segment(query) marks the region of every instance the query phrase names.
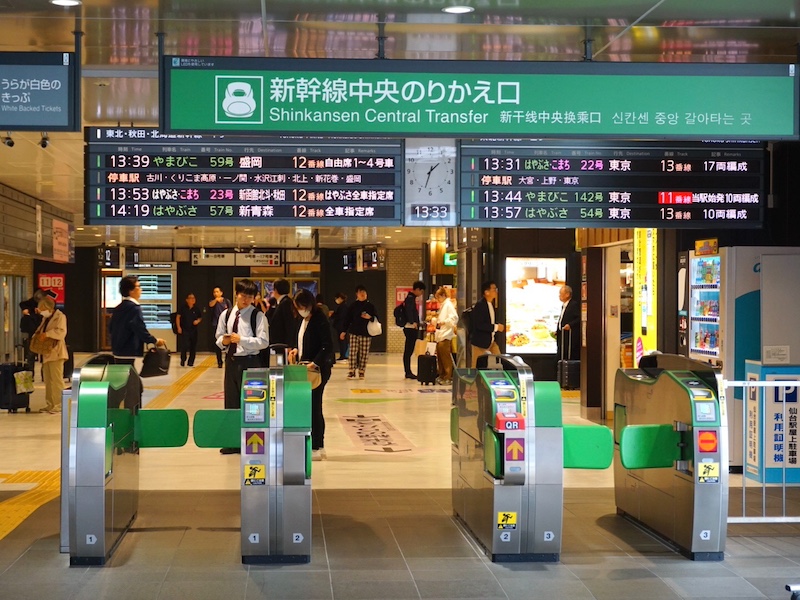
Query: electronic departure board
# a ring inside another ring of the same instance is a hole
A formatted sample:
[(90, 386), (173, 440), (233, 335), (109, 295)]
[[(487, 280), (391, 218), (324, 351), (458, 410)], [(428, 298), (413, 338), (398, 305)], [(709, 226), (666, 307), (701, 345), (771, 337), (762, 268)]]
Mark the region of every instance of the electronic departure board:
[(765, 201), (765, 178), (766, 150), (761, 143), (712, 143), (606, 142), (590, 141), (582, 142), (536, 141), (510, 141), (462, 142), (460, 146), (460, 178), (459, 201), (460, 222), (463, 227), (534, 227), (617, 228), (640, 227), (671, 228), (752, 228), (761, 226)]
[(401, 225), (402, 209), (404, 151), (402, 141), (349, 139), (338, 141), (304, 139), (185, 135), (166, 135), (153, 128), (87, 128), (86, 133), (86, 224), (149, 225), (221, 225), (276, 226)]

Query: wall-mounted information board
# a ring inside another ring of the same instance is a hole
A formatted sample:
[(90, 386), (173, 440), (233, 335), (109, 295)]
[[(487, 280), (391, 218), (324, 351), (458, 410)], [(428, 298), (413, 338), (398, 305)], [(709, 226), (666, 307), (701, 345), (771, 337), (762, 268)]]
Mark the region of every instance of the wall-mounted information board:
[(461, 142), (459, 205), (461, 225), (465, 227), (592, 227), (617, 228), (640, 227), (675, 228), (752, 228), (761, 226), (765, 201), (765, 181), (766, 149), (760, 144), (727, 144), (632, 142), (489, 141), (491, 142)]
[(239, 138), (191, 135), (165, 135), (152, 128), (87, 128), (86, 133), (86, 224), (233, 225), (239, 223), (258, 226), (400, 225), (404, 158), (403, 141), (354, 139), (337, 141)]
[(324, 135), (470, 138), (521, 137), (672, 139), (798, 139), (798, 83), (794, 64), (691, 64), (649, 63), (411, 60), (362, 60), (192, 56), (162, 56), (159, 113), (161, 130), (172, 133), (210, 133), (284, 135)]
[(75, 54), (70, 52), (0, 52), (0, 129), (7, 131), (38, 131), (47, 132), (80, 130), (80, 66), (76, 61)]

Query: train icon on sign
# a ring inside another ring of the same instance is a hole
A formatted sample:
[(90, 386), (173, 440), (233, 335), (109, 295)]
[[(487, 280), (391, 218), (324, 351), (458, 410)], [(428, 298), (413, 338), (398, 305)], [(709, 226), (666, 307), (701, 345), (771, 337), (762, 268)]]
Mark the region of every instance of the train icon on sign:
[(215, 124), (223, 123), (262, 124), (264, 116), (264, 78), (260, 76), (229, 76), (217, 75), (215, 79)]

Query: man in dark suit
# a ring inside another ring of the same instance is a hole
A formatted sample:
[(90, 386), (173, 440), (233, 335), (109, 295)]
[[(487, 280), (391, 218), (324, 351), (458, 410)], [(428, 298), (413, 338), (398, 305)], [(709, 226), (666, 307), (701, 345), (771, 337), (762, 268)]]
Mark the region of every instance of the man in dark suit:
[(272, 296), (277, 300), (277, 305), (269, 320), (269, 336), (270, 344), (286, 344), (289, 348), (293, 348), (297, 347), (297, 335), (299, 327), (299, 321), (294, 313), (292, 300), (289, 296), (290, 289), (290, 285), (288, 281), (284, 279), (279, 279), (273, 282)]
[(412, 287), (412, 291), (408, 293), (404, 301), (403, 306), (406, 322), (403, 329), (405, 340), (403, 358), (403, 362), (406, 379), (415, 379), (418, 377), (411, 371), (411, 361), (421, 323), (416, 302), (418, 298), (424, 294), (426, 287), (422, 281), (415, 281)]
[(559, 290), (559, 297), (562, 302), (562, 308), (558, 323), (556, 334), (557, 350), (557, 360), (561, 360), (562, 356), (562, 339), (564, 344), (568, 344), (563, 349), (563, 356), (565, 360), (580, 360), (580, 307), (578, 301), (572, 297), (572, 287), (565, 285)]
[(481, 289), (483, 298), (474, 305), (472, 312), (472, 323), (469, 336), (469, 341), (471, 345), (471, 367), (475, 368), (479, 356), (488, 352), (494, 354), (501, 354), (495, 339), (495, 332), (504, 332), (505, 326), (501, 323), (497, 323), (495, 303), (497, 299), (498, 289), (494, 281), (482, 283)]

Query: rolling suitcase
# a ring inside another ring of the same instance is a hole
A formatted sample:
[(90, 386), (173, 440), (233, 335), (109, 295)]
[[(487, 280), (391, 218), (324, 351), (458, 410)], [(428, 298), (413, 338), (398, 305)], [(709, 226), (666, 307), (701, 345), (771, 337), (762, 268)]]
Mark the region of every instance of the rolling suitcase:
[(435, 384), (438, 375), (437, 362), (437, 357), (433, 354), (426, 353), (418, 355), (417, 368), (417, 380), (422, 384)]
[(17, 361), (13, 363), (4, 363), (0, 364), (0, 410), (8, 410), (9, 413), (16, 413), (20, 409), (24, 409), (28, 413), (31, 411), (30, 406), (30, 393), (17, 393), (14, 373), (28, 370), (27, 367), (21, 359), (24, 355), (24, 350), (20, 345), (17, 352), (21, 351), (22, 357), (18, 357)]
[(571, 338), (572, 332), (569, 330), (569, 337), (567, 341), (568, 350), (566, 360), (564, 357), (565, 350), (564, 337), (564, 333), (562, 329), (561, 336), (561, 355), (560, 359), (557, 363), (557, 380), (561, 388), (567, 390), (580, 389), (580, 360), (571, 360), (571, 353), (572, 349)]

